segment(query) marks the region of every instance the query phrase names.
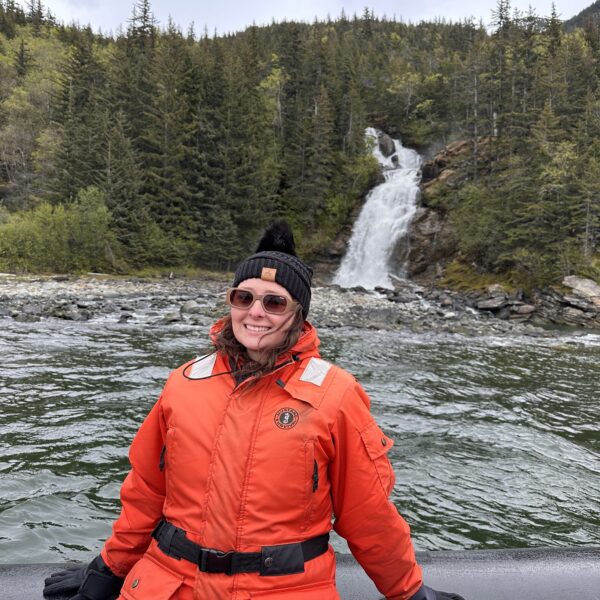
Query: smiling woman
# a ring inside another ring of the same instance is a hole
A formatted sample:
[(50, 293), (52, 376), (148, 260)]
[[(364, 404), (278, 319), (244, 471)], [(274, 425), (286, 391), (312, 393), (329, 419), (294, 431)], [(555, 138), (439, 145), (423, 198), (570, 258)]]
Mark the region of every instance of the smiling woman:
[(45, 595), (74, 593), (73, 599), (115, 600), (189, 600), (193, 598), (311, 600), (340, 600), (335, 578), (335, 556), (329, 538), (334, 513), (336, 532), (347, 539), (351, 551), (378, 588), (389, 600), (463, 600), (460, 595), (441, 593), (423, 585), (421, 568), (417, 564), (408, 526), (390, 499), (395, 477), (387, 455), (393, 443), (372, 419), (368, 395), (350, 374), (319, 357), (317, 332), (306, 320), (310, 306), (312, 269), (297, 257), (292, 233), (285, 222), (276, 222), (267, 230), (255, 254), (240, 263), (227, 297), (231, 312), (211, 328), (214, 351), (172, 372), (159, 399), (134, 438), (129, 455), (132, 468), (121, 488), (122, 511), (100, 554), (87, 566), (63, 571), (46, 580)]
[[(276, 283), (266, 282), (256, 277), (243, 282), (240, 288), (234, 288), (229, 292), (228, 299), (231, 306), (231, 324), (234, 336), (246, 349), (251, 359), (259, 363), (263, 363), (269, 350), (278, 347), (284, 340), (288, 332), (294, 323), (298, 324), (302, 320), (295, 317), (301, 312), (299, 304), (292, 300), (285, 288)], [(297, 329), (296, 336), (300, 333)]]

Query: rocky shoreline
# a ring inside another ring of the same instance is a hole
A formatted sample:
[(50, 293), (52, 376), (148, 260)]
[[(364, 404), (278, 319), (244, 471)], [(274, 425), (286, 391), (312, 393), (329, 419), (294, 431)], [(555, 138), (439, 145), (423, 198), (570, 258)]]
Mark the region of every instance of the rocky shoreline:
[[(343, 289), (338, 286), (318, 284), (314, 286), (310, 320), (319, 327), (341, 327), (346, 326), (386, 330), (437, 331), (469, 335), (492, 334), (496, 335), (517, 334), (540, 336), (552, 336), (565, 327), (583, 332), (600, 328), (600, 287), (593, 282), (579, 278), (565, 278), (566, 291), (546, 290), (529, 299), (521, 293), (508, 294), (498, 285), (479, 292), (460, 293), (450, 290), (418, 285), (409, 281), (397, 281), (394, 290), (382, 289), (370, 291), (359, 288)], [(230, 280), (226, 275), (200, 279), (178, 278), (112, 278), (93, 274), (79, 277), (28, 277), (0, 274), (0, 318), (22, 322), (36, 322), (46, 319), (81, 322), (102, 319), (117, 323), (146, 324), (183, 324), (207, 326), (227, 310), (223, 297)]]

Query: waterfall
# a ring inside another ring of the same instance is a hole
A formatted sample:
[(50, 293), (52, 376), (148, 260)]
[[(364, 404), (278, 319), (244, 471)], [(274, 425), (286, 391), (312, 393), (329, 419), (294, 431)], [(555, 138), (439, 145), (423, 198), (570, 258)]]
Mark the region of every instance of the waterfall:
[(373, 154), (382, 167), (385, 181), (371, 190), (368, 195), (353, 228), (347, 251), (332, 282), (345, 287), (362, 286), (369, 289), (379, 286), (389, 288), (393, 287), (391, 275), (405, 277), (404, 265), (392, 266), (390, 262), (395, 249), (407, 235), (409, 226), (416, 209), (421, 177), (421, 158), (417, 152), (403, 147), (399, 140), (393, 140), (395, 152), (387, 157), (383, 155), (378, 140), (381, 133), (373, 128), (368, 128), (365, 133), (368, 140), (373, 143)]

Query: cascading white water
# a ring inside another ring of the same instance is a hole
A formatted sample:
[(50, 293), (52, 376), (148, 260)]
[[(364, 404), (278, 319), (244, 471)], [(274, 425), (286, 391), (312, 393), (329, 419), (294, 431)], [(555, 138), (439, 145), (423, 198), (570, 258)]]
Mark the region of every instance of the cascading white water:
[[(385, 157), (380, 150), (378, 140), (380, 133), (373, 128), (367, 128), (365, 134), (374, 144), (373, 153), (382, 167), (385, 181), (371, 190), (354, 225), (347, 251), (332, 282), (345, 287), (362, 286), (370, 290), (378, 286), (392, 288), (390, 259), (395, 247), (407, 233), (409, 225), (416, 210), (421, 174), (421, 158), (417, 152), (403, 147), (399, 140), (393, 140), (395, 151), (391, 156)], [(397, 268), (394, 274), (404, 277), (403, 268)]]

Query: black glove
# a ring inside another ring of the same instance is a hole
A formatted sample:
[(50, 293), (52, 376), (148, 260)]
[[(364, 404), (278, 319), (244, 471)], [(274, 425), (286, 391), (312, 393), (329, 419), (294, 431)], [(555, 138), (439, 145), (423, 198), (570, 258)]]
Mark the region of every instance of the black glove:
[(77, 566), (51, 575), (51, 577), (46, 579), (43, 592), (44, 596), (75, 594), (74, 596), (70, 596), (71, 600), (116, 600), (120, 592), (124, 580), (114, 575), (102, 558), (98, 556), (88, 565)]
[(463, 597), (455, 593), (445, 592), (434, 590), (424, 585), (408, 600), (465, 600)]

